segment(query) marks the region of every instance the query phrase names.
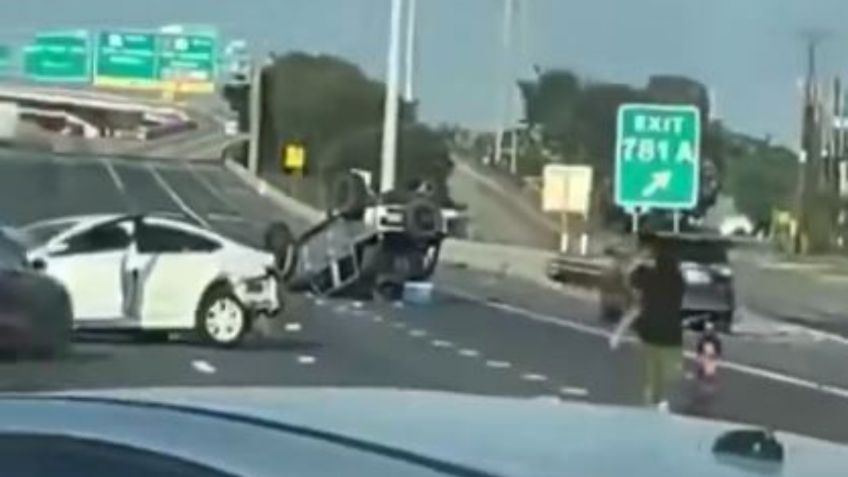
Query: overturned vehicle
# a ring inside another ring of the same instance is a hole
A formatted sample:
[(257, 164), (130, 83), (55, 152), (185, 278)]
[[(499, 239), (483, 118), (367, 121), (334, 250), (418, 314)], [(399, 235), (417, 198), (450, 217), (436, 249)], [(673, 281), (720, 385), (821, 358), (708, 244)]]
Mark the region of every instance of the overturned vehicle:
[(290, 291), (314, 293), (318, 295), (351, 297), (361, 299), (376, 297), (392, 300), (400, 299), (407, 282), (428, 280), (435, 271), (443, 239), (448, 233), (443, 212), (425, 186), (378, 194), (371, 193), (362, 176), (352, 172), (340, 176), (331, 189), (331, 204), (326, 218), (296, 238), (285, 223), (276, 223), (270, 226), (265, 237), (266, 247), (274, 253), (282, 280)]

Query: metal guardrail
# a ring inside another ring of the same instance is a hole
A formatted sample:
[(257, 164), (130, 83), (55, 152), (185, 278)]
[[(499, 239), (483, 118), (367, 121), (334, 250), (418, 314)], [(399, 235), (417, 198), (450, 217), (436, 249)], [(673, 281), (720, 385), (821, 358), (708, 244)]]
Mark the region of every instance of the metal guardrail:
[(612, 265), (608, 260), (600, 258), (596, 259), (589, 259), (581, 257), (574, 257), (559, 255), (548, 262), (546, 274), (549, 279), (559, 282), (587, 288), (594, 288), (598, 287), (604, 274)]

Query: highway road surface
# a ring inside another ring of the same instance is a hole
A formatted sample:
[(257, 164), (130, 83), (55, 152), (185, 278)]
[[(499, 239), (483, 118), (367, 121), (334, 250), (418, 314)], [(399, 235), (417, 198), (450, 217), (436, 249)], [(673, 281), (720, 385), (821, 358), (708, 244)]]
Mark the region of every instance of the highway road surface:
[[(594, 303), (582, 295), (531, 287), (460, 269), (441, 270), (435, 300), (429, 305), (362, 303), (293, 295), (283, 319), (261, 324), (243, 347), (229, 351), (197, 345), (189, 336), (176, 337), (169, 343), (144, 344), (126, 336), (80, 335), (71, 356), (55, 361), (0, 361), (0, 390), (13, 391), (189, 385), (367, 386), (439, 390), (555, 400), (562, 399), (635, 406), (639, 403), (638, 362), (635, 346), (628, 345), (613, 353), (606, 344), (606, 330), (596, 324)], [(0, 151), (0, 218), (11, 225), (67, 214), (130, 211), (174, 212), (195, 216), (215, 229), (254, 245), (267, 223), (286, 217), (298, 231), (308, 225), (291, 218), (287, 211), (255, 192), (216, 162), (53, 156), (36, 153)], [(848, 443), (848, 378), (844, 371), (846, 347), (837, 343), (816, 343), (814, 338), (800, 336), (777, 339), (777, 335), (751, 333), (728, 342), (729, 367), (722, 370), (721, 389), (713, 410), (713, 417), (753, 423)], [(688, 412), (685, 393), (681, 393), (676, 412)]]

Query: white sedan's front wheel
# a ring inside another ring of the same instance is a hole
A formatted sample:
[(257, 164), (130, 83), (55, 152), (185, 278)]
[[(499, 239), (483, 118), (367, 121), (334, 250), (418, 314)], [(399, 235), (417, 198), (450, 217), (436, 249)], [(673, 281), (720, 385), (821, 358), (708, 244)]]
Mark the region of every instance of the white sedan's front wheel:
[(227, 347), (235, 346), (243, 339), (249, 328), (249, 319), (248, 312), (235, 295), (227, 287), (214, 287), (206, 293), (197, 312), (197, 331), (204, 341), (215, 345)]

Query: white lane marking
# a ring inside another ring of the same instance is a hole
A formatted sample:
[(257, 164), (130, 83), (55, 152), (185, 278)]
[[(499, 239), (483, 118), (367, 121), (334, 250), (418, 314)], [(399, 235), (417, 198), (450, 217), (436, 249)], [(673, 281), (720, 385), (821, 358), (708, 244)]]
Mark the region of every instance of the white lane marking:
[(383, 321), (383, 317), (379, 315), (374, 315), (372, 319), (373, 319), (373, 321), (378, 323)]
[(216, 188), (206, 177), (203, 177), (197, 170), (195, 165), (185, 164), (186, 168), (195, 179), (198, 182), (212, 195), (225, 206), (230, 206), (230, 201), (225, 196), (220, 189)]
[(334, 313), (340, 314), (347, 313), (349, 308), (345, 305), (338, 305), (333, 309)]
[(481, 354), (478, 350), (470, 349), (465, 348), (467, 349), (462, 349), (457, 353), (460, 355), (466, 357), (477, 357)]
[(364, 303), (361, 301), (354, 301), (352, 304), (354, 308), (358, 309), (362, 309), (364, 307)]
[(443, 340), (431, 340), (431, 345), (438, 348), (451, 348), (455, 346), (452, 342)]
[[(561, 327), (598, 337), (609, 338), (611, 332), (583, 324), (573, 322), (563, 318), (558, 318), (518, 307), (499, 303), (493, 303), (468, 293), (454, 290), (441, 290), (445, 293), (496, 309), (504, 311), (527, 318), (531, 320)], [(816, 391), (835, 396), (848, 399), (848, 389), (833, 385), (825, 384), (779, 372), (756, 367), (730, 361), (722, 361), (720, 366), (744, 374)], [(687, 359), (694, 359), (695, 354), (687, 350), (684, 354)], [(627, 337), (624, 341), (635, 342), (635, 338)]]
[(392, 324), (393, 327), (397, 329), (404, 329), (406, 326), (406, 324), (401, 322), (396, 322)]
[(105, 158), (102, 158), (101, 161), (104, 166), (107, 170), (113, 182), (122, 195), (126, 195), (127, 191), (124, 182), (118, 174), (111, 161)]
[(532, 320), (575, 330), (587, 334), (607, 338), (611, 335), (605, 330), (588, 325), (567, 320), (563, 318), (558, 318), (500, 302), (492, 302), (469, 293), (454, 290), (444, 291), (459, 298), (465, 299), (474, 302), (493, 308), (510, 313), (523, 316)]
[(499, 369), (506, 369), (511, 367), (511, 363), (507, 361), (489, 360), (484, 364), (488, 367)]
[(299, 364), (308, 365), (314, 364), (316, 362), (316, 358), (312, 356), (306, 355), (302, 355), (297, 357), (297, 361)]
[(208, 222), (203, 217), (188, 206), (187, 204), (167, 182), (159, 173), (153, 165), (149, 165), (148, 169), (155, 179), (170, 197), (184, 212), (206, 228), (211, 228)]
[(396, 301), (393, 303), (393, 307), (396, 308), (404, 308), (404, 303), (401, 301)]
[(318, 306), (322, 306), (325, 305), (326, 301), (324, 299), (318, 298), (314, 300), (314, 304)]
[(287, 332), (299, 332), (302, 330), (302, 326), (300, 323), (294, 322), (290, 322), (292, 323), (286, 323), (283, 329)]
[(526, 373), (521, 376), (523, 380), (534, 382), (543, 382), (548, 380), (547, 376), (541, 374), (531, 373)]
[(412, 330), (409, 332), (409, 336), (417, 338), (424, 337), (428, 334), (425, 330), (415, 329), (416, 330)]
[(207, 361), (203, 360), (193, 360), (191, 363), (192, 367), (197, 371), (204, 374), (213, 374), (216, 372), (216, 368), (211, 364)]
[(566, 386), (561, 388), (560, 389), (560, 393), (564, 395), (579, 397), (585, 397), (589, 395), (589, 393), (587, 389), (579, 387), (572, 387)]

